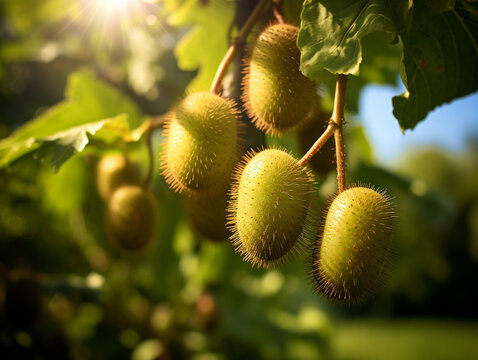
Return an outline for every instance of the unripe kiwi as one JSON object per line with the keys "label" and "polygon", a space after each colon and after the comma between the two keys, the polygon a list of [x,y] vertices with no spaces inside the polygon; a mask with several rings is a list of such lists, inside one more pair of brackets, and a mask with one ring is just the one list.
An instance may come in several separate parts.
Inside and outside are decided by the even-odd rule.
{"label": "unripe kiwi", "polygon": [[163,173],[168,184],[177,191],[196,196],[197,194],[226,188],[230,179],[230,175],[239,155],[238,145],[240,133],[239,125],[233,103],[219,96],[206,92],[192,93],[181,101],[172,112],[166,125],[166,138],[162,160]]}
{"label": "unripe kiwi", "polygon": [[299,71],[300,59],[300,52],[296,44],[299,27],[287,24],[275,24],[266,28],[259,36],[255,44],[246,69],[243,86],[243,100],[249,115],[258,128],[272,135],[280,135],[285,131],[294,129],[305,121],[316,101],[316,84],[306,77]]}
{"label": "unripe kiwi", "polygon": [[128,250],[139,250],[144,248],[151,241],[155,231],[157,210],[156,202],[153,196],[138,186],[124,186],[117,189],[113,194],[108,202],[107,215],[107,227],[109,235],[116,244],[122,248]]}
{"label": "unripe kiwi", "polygon": [[286,152],[278,149],[268,149],[257,153],[249,153],[236,170],[235,177],[231,192],[231,200],[228,210],[228,219],[233,235],[231,239],[234,246],[243,255],[244,259],[260,266],[267,267],[282,263],[301,249],[303,243],[315,236],[314,224],[316,219],[314,209],[314,179],[310,171],[307,167],[299,165],[298,160]]}
{"label": "unripe kiwi", "polygon": [[185,201],[185,206],[187,215],[194,229],[204,238],[217,242],[228,239],[231,235],[230,231],[227,227],[226,210],[228,202],[228,196],[227,191],[220,191],[219,193],[211,196],[200,196],[196,198],[187,198]]}
{"label": "unripe kiwi", "polygon": [[[299,144],[302,154],[305,154],[311,147],[325,130],[328,125],[329,117],[323,112],[317,112],[312,119],[308,122],[306,126],[298,132]],[[329,139],[322,147],[319,152],[314,155],[309,162],[309,166],[317,173],[323,176],[335,168],[335,147],[333,139]]]}
{"label": "unripe kiwi", "polygon": [[98,191],[102,199],[107,200],[118,187],[125,185],[138,185],[141,181],[141,176],[139,167],[134,163],[129,161],[126,156],[116,154],[114,155],[108,155],[100,159],[97,166],[97,183]]}
{"label": "unripe kiwi", "polygon": [[393,205],[386,195],[369,188],[361,187],[352,187],[338,195],[331,204],[326,217],[322,237],[317,241],[313,252],[312,271],[317,290],[338,303],[353,303],[365,301],[373,295],[381,284],[388,267],[392,243],[393,226],[395,221],[395,213]]}

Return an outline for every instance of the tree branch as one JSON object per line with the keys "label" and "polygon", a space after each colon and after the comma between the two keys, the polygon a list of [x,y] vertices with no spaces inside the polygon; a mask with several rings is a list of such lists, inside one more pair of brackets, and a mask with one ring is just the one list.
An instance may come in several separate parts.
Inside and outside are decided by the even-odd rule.
{"label": "tree branch", "polygon": [[210,88],[210,93],[217,93],[219,86],[228,66],[234,58],[236,54],[242,43],[246,40],[247,36],[257,20],[266,8],[271,5],[271,0],[261,0],[254,9],[245,23],[240,30],[235,40],[232,44],[227,51],[218,68]]}

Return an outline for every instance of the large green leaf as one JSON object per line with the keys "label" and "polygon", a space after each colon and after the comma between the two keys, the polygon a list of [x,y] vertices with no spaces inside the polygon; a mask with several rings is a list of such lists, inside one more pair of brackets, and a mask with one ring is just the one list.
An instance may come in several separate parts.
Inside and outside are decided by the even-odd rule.
{"label": "large green leaf", "polygon": [[422,8],[415,11],[410,29],[401,34],[404,48],[402,79],[407,89],[404,94],[393,98],[394,114],[403,130],[412,129],[427,116],[428,112],[440,105],[478,90],[478,4],[461,2],[452,10],[432,15]]}
{"label": "large green leaf", "polygon": [[208,89],[212,81],[217,68],[228,47],[228,30],[233,18],[234,6],[233,2],[226,2],[222,0],[209,0],[205,6],[205,2],[194,0],[186,0],[183,4],[176,9],[170,16],[168,20],[171,25],[178,26],[193,25],[192,29],[187,33],[177,45],[175,51],[179,67],[184,70],[198,70],[198,74],[189,85],[189,90],[196,91]]}
{"label": "large green leaf", "polygon": [[0,168],[19,160],[32,159],[39,160],[52,166],[56,173],[63,163],[76,153],[83,151],[93,137],[97,140],[101,141],[114,139],[118,135],[118,137],[127,132],[127,117],[124,115],[120,115],[114,118],[86,124],[71,128],[46,137],[32,137],[25,141],[21,141],[8,148],[0,148]]}
{"label": "large green leaf", "polygon": [[[139,124],[141,119],[141,114],[136,105],[117,90],[109,85],[97,79],[94,75],[87,71],[79,71],[69,77],[64,101],[51,108],[44,114],[22,126],[9,137],[0,141],[0,167],[4,167],[26,154],[35,151],[40,151],[36,155],[45,158],[52,155],[51,161],[56,169],[71,155],[71,151],[79,151],[87,140],[87,134],[92,134],[103,128],[106,124],[109,129],[116,133],[126,133],[131,128]],[[118,116],[115,120],[104,120]]]}
{"label": "large green leaf", "polygon": [[301,27],[298,37],[298,45],[301,50],[301,71],[310,78],[320,82],[322,71],[327,70],[332,73],[352,74],[357,76],[362,57],[361,39],[368,34],[378,31],[387,31],[396,33],[402,29],[407,27],[410,1],[406,0],[321,0],[306,0],[303,5]]}

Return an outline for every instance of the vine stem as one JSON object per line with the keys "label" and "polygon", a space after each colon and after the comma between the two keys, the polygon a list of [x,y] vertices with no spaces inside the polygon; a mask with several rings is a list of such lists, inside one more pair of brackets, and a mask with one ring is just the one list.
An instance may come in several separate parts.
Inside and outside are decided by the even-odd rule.
{"label": "vine stem", "polygon": [[326,130],[299,161],[299,165],[303,165],[309,161],[334,134],[335,141],[337,170],[337,177],[339,192],[344,191],[346,186],[345,173],[345,155],[342,130],[343,126],[347,80],[347,75],[339,74],[337,78],[333,112]]}
{"label": "vine stem", "polygon": [[239,49],[241,44],[246,40],[247,36],[251,30],[255,23],[262,13],[267,7],[271,5],[271,0],[260,0],[259,2],[251,13],[246,22],[242,27],[239,32],[232,45],[230,46],[222,60],[217,70],[214,78],[210,88],[210,92],[214,94],[218,92],[219,86],[228,66],[234,58]]}
{"label": "vine stem", "polygon": [[347,75],[339,74],[336,84],[336,88],[332,118],[335,124],[334,134],[336,151],[337,173],[338,188],[340,193],[346,189],[345,168],[345,155],[342,129],[343,128],[345,101],[347,82]]}
{"label": "vine stem", "polygon": [[273,13],[276,18],[278,23],[280,24],[284,24],[286,23],[285,19],[283,15],[283,0],[274,0],[273,9]]}

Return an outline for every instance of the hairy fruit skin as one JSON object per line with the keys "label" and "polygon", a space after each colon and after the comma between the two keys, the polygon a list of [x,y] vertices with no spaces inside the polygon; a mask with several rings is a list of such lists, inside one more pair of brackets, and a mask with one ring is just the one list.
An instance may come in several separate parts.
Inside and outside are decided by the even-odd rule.
{"label": "hairy fruit skin", "polygon": [[139,167],[134,163],[128,160],[127,156],[114,154],[116,155],[108,155],[100,159],[97,166],[97,185],[99,194],[103,200],[108,200],[116,189],[121,186],[128,185],[138,185],[141,181],[141,175]]}
{"label": "hairy fruit skin", "polygon": [[233,103],[216,95],[206,92],[192,93],[181,101],[172,112],[166,125],[166,138],[162,160],[163,173],[167,182],[174,190],[187,195],[197,196],[198,194],[226,188],[229,182],[230,176],[239,155],[239,147],[240,129]]}
{"label": "hairy fruit skin", "polygon": [[314,179],[309,169],[298,164],[298,160],[285,151],[274,149],[269,149],[256,153],[252,153],[245,157],[242,164],[236,169],[235,182],[232,187],[231,200],[228,210],[229,214],[228,218],[233,234],[231,240],[237,251],[243,255],[244,259],[257,265],[267,267],[285,262],[290,256],[294,255],[304,242],[315,235],[314,228],[313,204],[314,194]]}
{"label": "hairy fruit skin", "polygon": [[222,191],[212,196],[200,196],[197,198],[187,198],[185,201],[185,207],[188,218],[191,224],[198,234],[207,239],[216,242],[226,240],[232,235],[226,225],[227,221],[227,214],[226,210],[229,198],[227,192],[228,191]]}
{"label": "hairy fruit skin", "polygon": [[316,244],[313,252],[312,271],[316,284],[316,289],[338,303],[353,303],[365,301],[373,295],[381,284],[387,270],[392,244],[392,236],[395,219],[395,213],[392,203],[386,195],[369,188],[361,187],[352,187],[341,193],[335,198],[331,204],[326,217],[322,236]]}
{"label": "hairy fruit skin", "polygon": [[299,71],[300,59],[300,52],[296,44],[299,27],[287,24],[275,24],[266,28],[258,37],[247,65],[243,85],[243,100],[249,116],[253,121],[256,127],[272,135],[280,135],[286,131],[295,129],[308,119],[316,102],[317,97],[315,83],[306,77]]}
{"label": "hairy fruit skin", "polygon": [[113,241],[123,249],[133,251],[143,249],[152,239],[155,230],[157,209],[156,202],[152,195],[138,186],[125,186],[117,189],[113,194],[108,203],[107,216],[107,226],[108,232]]}

